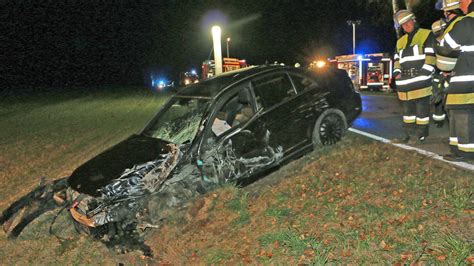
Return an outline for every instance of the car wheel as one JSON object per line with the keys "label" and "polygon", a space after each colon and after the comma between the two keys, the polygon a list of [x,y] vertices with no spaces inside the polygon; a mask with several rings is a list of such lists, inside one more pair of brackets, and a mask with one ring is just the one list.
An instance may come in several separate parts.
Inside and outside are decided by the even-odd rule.
{"label": "car wheel", "polygon": [[313,132],[313,144],[315,147],[322,146],[332,145],[342,139],[346,132],[347,128],[347,122],[344,114],[342,111],[335,109],[328,109],[321,114],[317,120],[314,127]]}

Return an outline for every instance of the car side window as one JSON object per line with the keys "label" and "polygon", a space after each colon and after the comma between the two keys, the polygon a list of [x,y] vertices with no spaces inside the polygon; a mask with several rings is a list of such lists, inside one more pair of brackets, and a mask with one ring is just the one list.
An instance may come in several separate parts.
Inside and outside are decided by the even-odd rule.
{"label": "car side window", "polygon": [[243,87],[229,97],[224,104],[220,105],[214,115],[210,118],[212,122],[204,134],[201,151],[205,152],[216,144],[230,132],[234,131],[233,129],[245,124],[253,117],[255,113],[253,105],[253,98],[249,88],[249,83],[241,85],[245,87]]}
{"label": "car side window", "polygon": [[275,105],[280,103],[285,100],[296,95],[296,93],[289,79],[287,74],[283,73],[279,73],[266,76],[252,81],[252,84],[257,98],[257,102],[259,106],[268,109]]}
{"label": "car side window", "polygon": [[315,88],[319,86],[317,82],[313,80],[306,77],[294,74],[289,74],[298,93],[300,93],[307,90]]}
{"label": "car side window", "polygon": [[255,113],[252,104],[252,97],[247,83],[247,87],[242,88],[237,92],[229,97],[218,109],[215,114],[211,119],[212,122],[210,130],[208,130],[204,137],[204,144],[207,146],[211,145],[233,128],[244,124],[252,118]]}

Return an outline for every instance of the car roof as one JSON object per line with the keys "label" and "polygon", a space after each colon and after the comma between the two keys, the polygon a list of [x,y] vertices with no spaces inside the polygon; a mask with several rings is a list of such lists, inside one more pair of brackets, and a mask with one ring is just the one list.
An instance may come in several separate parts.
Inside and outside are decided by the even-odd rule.
{"label": "car roof", "polygon": [[256,74],[278,70],[286,70],[295,69],[295,68],[286,66],[276,65],[264,65],[258,66],[249,67],[241,69],[234,71],[226,72],[220,75],[195,84],[189,85],[180,89],[175,96],[180,97],[193,97],[212,98],[218,94],[223,90],[230,85],[234,83],[245,79]]}

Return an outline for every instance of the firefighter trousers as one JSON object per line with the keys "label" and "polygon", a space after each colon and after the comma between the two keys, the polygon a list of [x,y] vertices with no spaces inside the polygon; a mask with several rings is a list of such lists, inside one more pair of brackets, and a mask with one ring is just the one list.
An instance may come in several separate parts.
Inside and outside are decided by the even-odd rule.
{"label": "firefighter trousers", "polygon": [[411,138],[414,137],[418,138],[423,137],[427,137],[429,134],[430,108],[430,96],[420,98],[406,101],[402,101],[403,107],[403,121],[404,129],[406,136]]}
{"label": "firefighter trousers", "polygon": [[442,127],[443,124],[446,118],[445,110],[444,105],[441,101],[440,103],[434,104],[434,110],[432,115],[433,121],[438,127]]}
{"label": "firefighter trousers", "polygon": [[474,107],[470,108],[460,109],[448,109],[450,133],[450,140],[449,138],[450,149],[452,153],[469,159],[474,159]]}

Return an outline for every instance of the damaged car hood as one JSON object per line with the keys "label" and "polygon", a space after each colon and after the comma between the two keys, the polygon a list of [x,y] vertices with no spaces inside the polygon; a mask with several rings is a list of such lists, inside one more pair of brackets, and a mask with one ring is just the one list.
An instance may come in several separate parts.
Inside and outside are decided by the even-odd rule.
{"label": "damaged car hood", "polygon": [[103,187],[121,175],[125,168],[130,168],[135,165],[151,161],[167,153],[166,145],[169,143],[162,140],[142,135],[133,135],[83,164],[73,172],[68,181],[69,185],[75,190],[81,193],[96,197],[100,195],[99,189]]}

